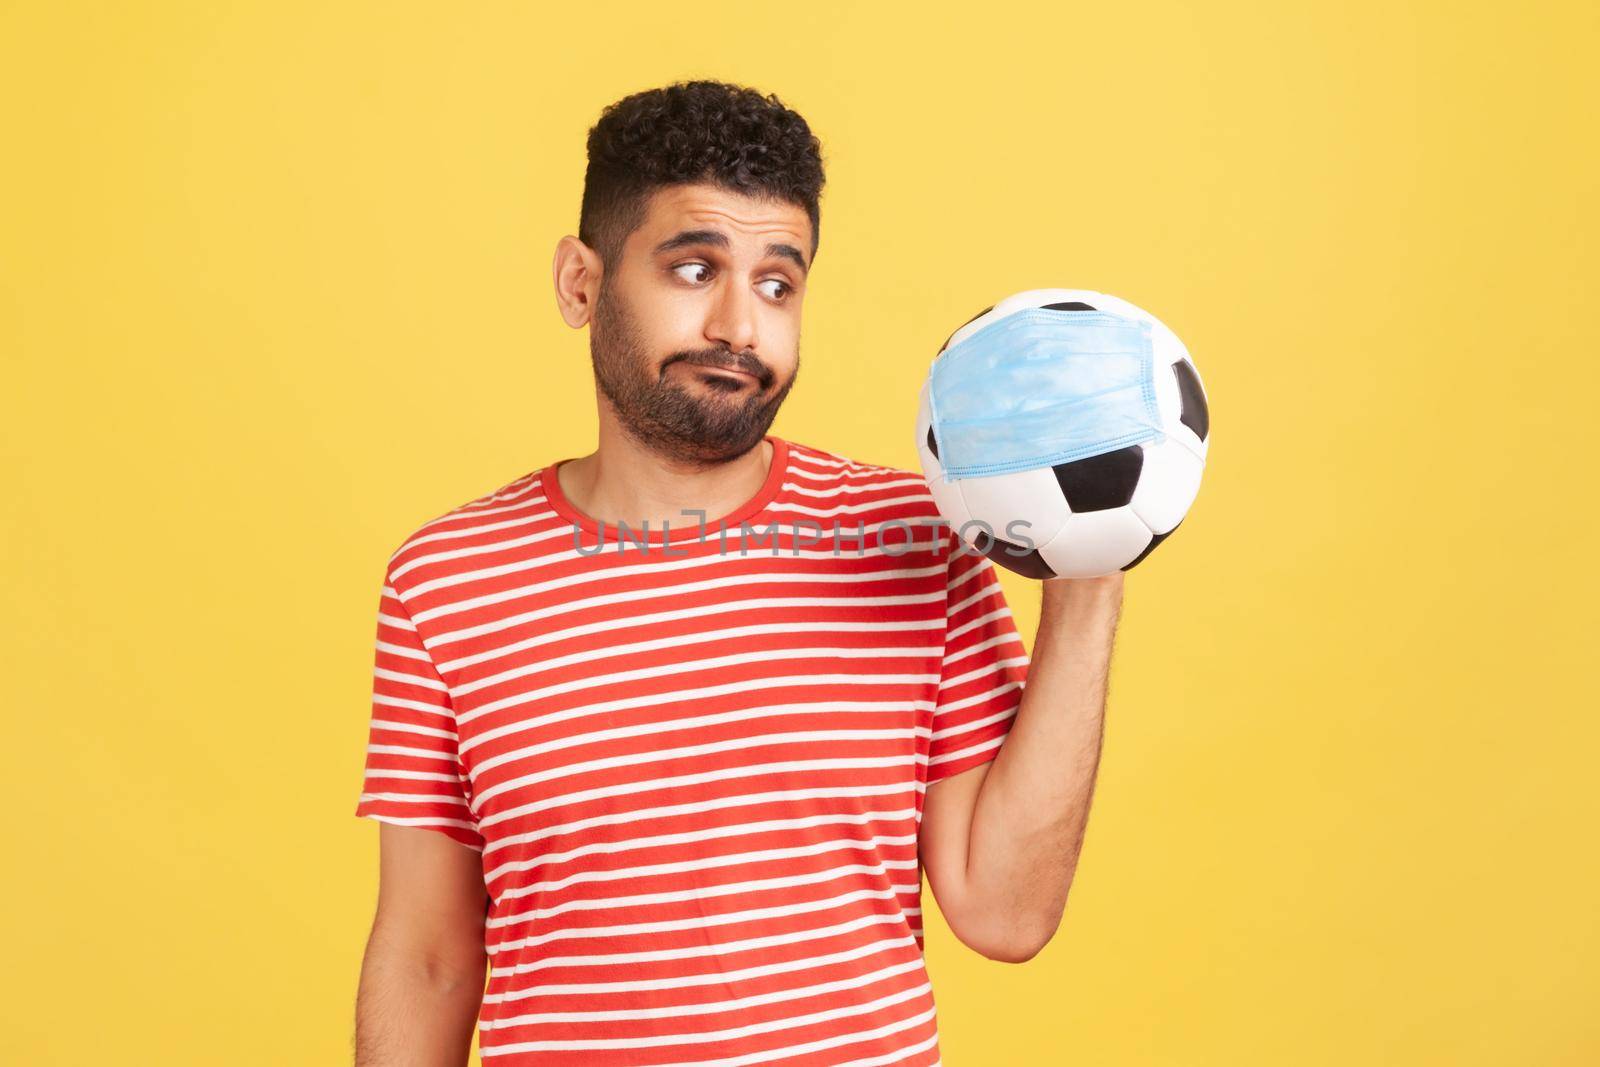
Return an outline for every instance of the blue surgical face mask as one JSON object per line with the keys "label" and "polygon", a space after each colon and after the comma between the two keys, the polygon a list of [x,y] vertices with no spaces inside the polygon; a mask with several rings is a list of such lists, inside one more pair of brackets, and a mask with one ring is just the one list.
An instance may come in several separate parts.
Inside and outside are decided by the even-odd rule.
{"label": "blue surgical face mask", "polygon": [[945,480],[1048,467],[1164,437],[1152,376],[1153,348],[1149,323],[1105,312],[1035,308],[1015,312],[987,325],[941,353],[930,368],[928,393],[932,430]]}

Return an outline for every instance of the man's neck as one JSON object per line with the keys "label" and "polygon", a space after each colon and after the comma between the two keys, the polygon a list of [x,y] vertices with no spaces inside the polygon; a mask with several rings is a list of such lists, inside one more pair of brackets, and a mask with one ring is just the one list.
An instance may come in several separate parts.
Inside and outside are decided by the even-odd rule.
{"label": "man's neck", "polygon": [[664,459],[621,435],[603,435],[597,451],[561,464],[556,472],[562,493],[573,507],[590,518],[612,525],[625,524],[632,530],[662,531],[666,522],[676,529],[694,526],[701,521],[712,523],[754,498],[766,482],[774,456],[774,446],[766,439],[742,456],[713,467],[689,469]]}

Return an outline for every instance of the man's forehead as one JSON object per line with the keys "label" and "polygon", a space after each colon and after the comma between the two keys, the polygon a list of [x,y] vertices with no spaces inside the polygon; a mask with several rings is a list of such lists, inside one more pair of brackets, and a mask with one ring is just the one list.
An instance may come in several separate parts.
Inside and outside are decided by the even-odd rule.
{"label": "man's forehead", "polygon": [[695,184],[670,186],[656,191],[652,197],[644,224],[638,229],[650,246],[683,230],[715,230],[724,232],[736,243],[743,241],[769,242],[783,240],[809,248],[811,229],[809,216],[801,206],[787,201],[754,197],[710,185]]}

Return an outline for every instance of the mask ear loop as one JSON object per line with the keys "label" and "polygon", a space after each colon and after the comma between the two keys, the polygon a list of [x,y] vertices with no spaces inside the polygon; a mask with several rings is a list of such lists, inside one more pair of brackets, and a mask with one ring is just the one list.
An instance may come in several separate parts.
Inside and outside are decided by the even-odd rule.
{"label": "mask ear loop", "polygon": [[929,415],[929,431],[933,438],[935,457],[940,459],[940,481],[947,484],[954,480],[945,469],[942,457],[948,454],[943,436],[940,431],[941,417],[936,404],[933,385],[933,371],[930,366],[925,385]]}

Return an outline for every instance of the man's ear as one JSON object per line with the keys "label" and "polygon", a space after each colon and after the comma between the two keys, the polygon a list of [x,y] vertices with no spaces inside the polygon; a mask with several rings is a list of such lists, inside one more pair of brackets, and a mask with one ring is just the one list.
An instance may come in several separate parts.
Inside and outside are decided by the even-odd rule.
{"label": "man's ear", "polygon": [[596,252],[573,235],[565,235],[557,242],[552,269],[558,309],[569,326],[580,328],[591,320],[603,273],[602,261]]}

